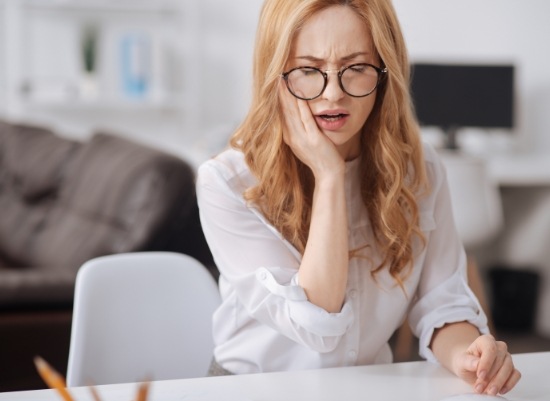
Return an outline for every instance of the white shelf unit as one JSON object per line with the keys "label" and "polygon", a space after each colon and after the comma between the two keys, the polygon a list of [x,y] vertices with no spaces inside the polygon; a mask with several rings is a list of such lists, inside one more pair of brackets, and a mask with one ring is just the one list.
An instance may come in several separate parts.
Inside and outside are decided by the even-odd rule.
{"label": "white shelf unit", "polygon": [[[62,126],[65,121],[76,120],[89,128],[98,123],[128,132],[142,126],[140,119],[147,119],[149,132],[156,124],[154,120],[162,120],[162,124],[168,131],[191,132],[197,127],[201,103],[196,101],[200,94],[201,77],[199,33],[200,21],[199,0],[0,0],[0,114],[15,119],[46,119]],[[95,31],[95,68],[93,73],[86,73],[82,43],[86,29]],[[112,124],[108,119],[115,115]]]}
{"label": "white shelf unit", "polygon": [[6,28],[5,19],[6,7],[3,1],[0,1],[0,105],[6,104],[6,94],[7,90],[6,75],[6,59],[5,55],[6,41]]}

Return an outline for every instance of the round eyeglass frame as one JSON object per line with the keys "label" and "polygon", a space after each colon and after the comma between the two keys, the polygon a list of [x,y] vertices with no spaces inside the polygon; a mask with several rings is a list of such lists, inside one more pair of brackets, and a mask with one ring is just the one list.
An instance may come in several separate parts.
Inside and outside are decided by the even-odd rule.
{"label": "round eyeglass frame", "polygon": [[[368,96],[376,90],[382,81],[382,77],[389,71],[386,67],[381,68],[368,63],[355,63],[350,65],[342,67],[340,70],[322,70],[319,68],[306,66],[296,67],[288,71],[281,74],[281,76],[285,81],[287,88],[292,95],[299,99],[306,100],[312,100],[321,96],[324,92],[328,84],[328,73],[338,71],[338,83],[343,92],[352,97],[360,98]],[[368,66],[373,68],[377,73],[377,82],[373,89],[366,94],[362,95],[354,95],[348,92],[344,87],[342,83],[342,76],[346,70],[347,70],[359,66]],[[288,80],[288,76],[295,70],[303,69],[305,68],[317,71],[321,73],[324,79],[324,85],[318,95],[311,97],[301,97],[294,93],[290,87]]]}

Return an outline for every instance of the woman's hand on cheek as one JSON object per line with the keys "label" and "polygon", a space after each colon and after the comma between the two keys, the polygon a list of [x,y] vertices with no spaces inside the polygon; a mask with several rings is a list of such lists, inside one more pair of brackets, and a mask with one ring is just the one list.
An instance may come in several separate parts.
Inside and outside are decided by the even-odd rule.
{"label": "woman's hand on cheek", "polygon": [[464,353],[457,355],[455,366],[455,371],[458,376],[471,383],[477,393],[483,393],[491,395],[503,394],[512,389],[521,377],[521,373],[515,368],[510,354],[505,343],[500,341],[496,341],[492,335],[481,335],[472,343]]}
{"label": "woman's hand on cheek", "polygon": [[283,81],[281,80],[279,92],[285,123],[283,138],[285,142],[302,162],[310,167],[316,178],[323,174],[342,172],[345,170],[345,163],[334,145],[327,136],[323,134],[317,125],[308,104],[305,100],[298,99],[289,93]]}

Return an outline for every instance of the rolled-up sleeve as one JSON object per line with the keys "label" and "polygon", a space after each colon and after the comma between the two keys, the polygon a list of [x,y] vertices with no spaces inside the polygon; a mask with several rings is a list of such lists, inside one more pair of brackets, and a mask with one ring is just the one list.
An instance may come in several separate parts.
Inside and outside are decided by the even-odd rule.
{"label": "rolled-up sleeve", "polygon": [[419,349],[420,355],[430,361],[435,362],[437,361],[430,348],[431,340],[435,329],[443,327],[446,324],[457,322],[467,321],[476,326],[482,334],[488,332],[486,317],[479,304],[475,296],[469,288],[461,272],[458,271],[435,289],[418,300],[412,310],[410,316],[410,320],[413,330],[419,339]]}
{"label": "rolled-up sleeve", "polygon": [[209,162],[199,168],[197,183],[197,193],[202,227],[216,264],[220,271],[224,285],[234,291],[239,303],[248,315],[295,341],[319,352],[328,352],[334,349],[354,319],[352,308],[346,302],[339,313],[330,313],[308,301],[305,292],[298,282],[297,275],[301,260],[301,256],[293,246],[287,242],[256,208],[247,204],[242,195],[242,191],[250,184],[236,172],[224,169],[218,162]]}
{"label": "rolled-up sleeve", "polygon": [[450,323],[465,321],[469,322],[477,327],[481,333],[488,333],[487,318],[476,297],[470,289],[467,283],[467,260],[465,252],[457,232],[453,218],[451,200],[444,167],[432,150],[428,148],[428,174],[430,178],[432,194],[427,201],[423,204],[424,214],[433,213],[434,229],[427,233],[425,253],[423,263],[423,268],[415,299],[409,314],[409,320],[412,330],[419,339],[419,351],[421,356],[433,362],[437,361],[431,350],[430,345],[434,330]]}

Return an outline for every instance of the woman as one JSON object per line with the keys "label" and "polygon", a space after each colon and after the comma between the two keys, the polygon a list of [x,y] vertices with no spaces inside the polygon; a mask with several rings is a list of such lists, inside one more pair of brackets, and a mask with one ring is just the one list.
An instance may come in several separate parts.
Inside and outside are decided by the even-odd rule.
{"label": "woman", "polygon": [[485,315],[466,283],[466,257],[454,226],[445,172],[433,150],[421,144],[409,94],[409,67],[404,41],[390,0],[266,0],[260,17],[254,60],[254,90],[250,112],[231,140],[232,147],[200,167],[197,186],[203,228],[220,272],[220,290],[224,301],[214,316],[215,357],[211,374],[233,374],[357,365],[390,362],[392,358],[388,340],[407,316],[420,342],[420,354],[431,361],[437,361],[473,385],[476,392],[492,394],[508,392],[520,378],[504,343],[495,341],[488,333]]}

